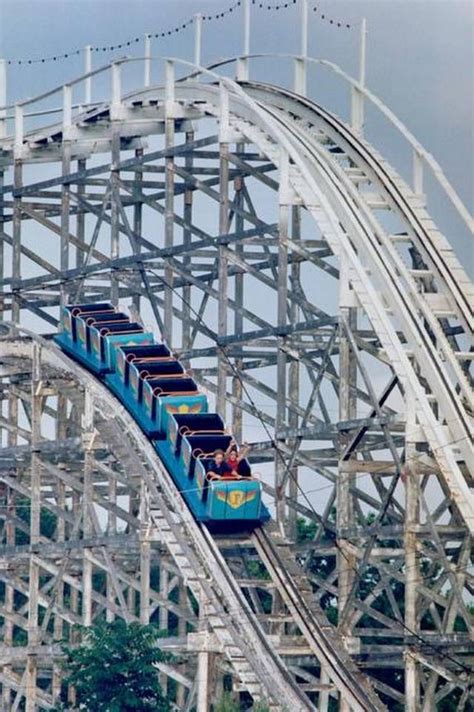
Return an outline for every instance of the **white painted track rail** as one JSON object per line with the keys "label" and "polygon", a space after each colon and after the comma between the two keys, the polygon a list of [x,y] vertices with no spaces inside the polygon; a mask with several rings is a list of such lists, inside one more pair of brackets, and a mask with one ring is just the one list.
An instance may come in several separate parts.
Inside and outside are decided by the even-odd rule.
{"label": "white painted track rail", "polygon": [[[38,317],[55,326],[58,307],[71,288],[88,279],[88,296],[148,299],[161,332],[160,309],[173,333],[173,319],[185,323],[185,307],[161,284],[156,269],[175,276],[178,291],[202,288],[202,310],[209,301],[220,315],[219,333],[210,347],[194,349],[218,364],[199,375],[207,387],[209,373],[218,381],[215,391],[223,413],[226,395],[235,409],[245,399],[234,378],[234,392],[225,392],[226,368],[216,342],[253,349],[250,368],[267,361],[280,376],[300,363],[310,369],[315,394],[325,375],[333,387],[350,390],[327,366],[336,338],[344,338],[347,353],[360,354],[365,347],[399,384],[400,414],[379,404],[384,402],[366,385],[352,390],[364,407],[371,406],[364,423],[350,407],[324,423],[310,412],[317,397],[300,406],[242,369],[241,376],[273,400],[281,422],[281,449],[290,468],[310,465],[335,491],[323,513],[312,511],[303,494],[293,488],[293,509],[320,526],[313,555],[327,534],[324,551],[336,563],[327,580],[317,582],[317,595],[295,562],[297,550],[271,526],[250,538],[293,627],[327,681],[311,680],[317,694],[338,696],[354,710],[384,709],[374,689],[416,711],[409,691],[421,687],[416,665],[424,668],[426,707],[452,683],[464,686],[460,700],[465,704],[469,693],[460,656],[469,650],[456,626],[468,620],[465,592],[473,593],[469,576],[469,535],[474,532],[474,481],[472,376],[474,285],[430,215],[430,195],[423,193],[422,168],[437,180],[456,217],[466,227],[473,221],[436,162],[377,97],[333,64],[300,56],[275,56],[275,59],[329,70],[346,83],[359,101],[371,102],[399,133],[413,152],[416,169],[412,187],[363,136],[363,121],[350,124],[298,92],[250,80],[241,67],[268,55],[247,56],[217,62],[209,69],[173,58],[152,58],[163,69],[164,84],[121,91],[124,72],[141,58],[114,62],[39,97],[8,107],[5,125],[13,129],[0,139],[0,169],[12,170],[12,183],[2,187],[5,249],[12,252],[12,272],[6,270],[2,296],[5,312]],[[249,603],[249,587],[240,584],[225,557],[225,547],[195,523],[141,430],[96,379],[74,365],[49,342],[24,331],[0,343],[0,354],[29,361],[36,346],[51,369],[69,370],[109,423],[101,423],[103,438],[108,438],[121,464],[138,472],[150,493],[146,525],[164,545],[197,601],[203,595],[214,644],[224,654],[241,686],[256,698],[268,698],[274,708],[313,709],[303,685]],[[366,611],[393,636],[384,648],[386,670],[393,660],[408,673],[406,692],[391,690],[377,676],[376,648],[360,628],[347,637],[329,625],[319,601],[324,594],[337,600],[340,614],[339,567],[352,577],[353,618],[359,620]],[[355,429],[352,443],[373,426],[370,443],[390,452],[379,471],[372,472],[370,445],[354,454],[352,495],[362,513],[367,505],[377,511],[378,522],[388,525],[374,554],[371,546],[382,529],[331,520],[331,506],[349,500],[340,488],[344,426]],[[313,328],[313,362],[305,354],[307,323],[321,313],[317,299],[287,288],[302,263],[314,271],[321,268],[344,283],[344,301],[324,323]],[[380,478],[440,483],[443,499],[426,521],[417,514],[408,523],[408,488],[385,502],[389,487],[380,484]],[[276,222],[266,224],[248,202],[229,199],[229,184],[242,185],[242,175],[273,189]],[[284,294],[271,321],[253,313],[245,302],[242,286],[247,274],[258,279],[276,300]],[[85,107],[72,103],[72,91],[101,74],[111,79],[111,96]],[[205,233],[190,209],[193,191],[217,206],[219,235]],[[136,215],[144,205],[164,216],[165,248],[143,235]],[[61,238],[58,261],[21,235],[22,220]],[[117,203],[110,199],[110,254],[89,243],[84,216],[98,220],[93,232],[94,242],[112,191]],[[380,575],[372,599],[357,598],[358,566],[369,562]],[[198,264],[212,261],[208,283],[192,270],[193,253],[173,242],[173,219],[195,251]],[[56,164],[51,178],[25,180],[22,170],[37,162]],[[287,215],[306,214],[310,240],[294,239]],[[165,136],[164,145],[145,166],[146,139]],[[377,593],[385,586],[393,609],[391,618],[377,610]],[[360,351],[348,311],[368,327]],[[414,615],[405,618],[392,590],[412,592],[405,597]],[[210,336],[198,315],[187,313],[194,335]],[[238,290],[227,300],[229,280],[241,274],[241,304],[236,306]],[[142,274],[148,262],[147,282],[136,293],[128,271]],[[433,615],[438,627],[436,639],[421,626],[423,615]],[[278,465],[271,442],[261,442],[262,459]],[[240,333],[222,328],[228,310],[240,322]],[[230,221],[240,222],[236,246],[226,243]],[[296,339],[302,350],[288,347],[286,338],[300,315]],[[261,422],[278,431],[278,418],[259,409]],[[372,473],[379,499],[364,489],[364,475]],[[419,563],[433,565],[432,590]],[[237,62],[238,82],[224,75],[232,63]],[[62,106],[36,111],[35,103],[54,101]],[[341,541],[349,542],[349,567],[341,555]],[[32,259],[37,278],[20,267]],[[277,478],[268,490],[278,504]],[[175,208],[185,194],[183,217]],[[294,407],[291,423],[281,413]],[[139,182],[149,167],[148,187]],[[310,443],[299,452],[293,441]],[[135,222],[131,231],[124,204]],[[447,681],[437,693],[438,675]],[[119,255],[119,237],[127,244]],[[315,438],[325,446],[314,451]],[[203,139],[194,130],[203,125]]]}
{"label": "white painted track rail", "polygon": [[[313,710],[313,706],[287,669],[266,635],[229,569],[213,538],[206,529],[197,524],[174,483],[152,446],[133,419],[102,383],[58,349],[51,341],[21,330],[14,341],[0,339],[0,358],[15,357],[31,363],[34,347],[39,350],[41,364],[47,369],[67,373],[86,391],[92,408],[97,409],[106,420],[100,427],[100,433],[127,470],[132,471],[142,479],[149,491],[149,519],[141,526],[155,530],[155,535],[165,545],[188,586],[198,601],[206,600],[209,626],[243,686],[253,697],[267,700],[272,709]],[[385,708],[345,651],[328,634],[330,629],[319,622],[296,586],[288,569],[292,557],[277,553],[278,545],[272,544],[271,537],[277,533],[270,527],[267,532],[255,533],[258,548],[263,552],[265,561],[274,578],[287,588],[294,619],[315,655],[344,699],[350,701],[352,710],[376,712]]]}

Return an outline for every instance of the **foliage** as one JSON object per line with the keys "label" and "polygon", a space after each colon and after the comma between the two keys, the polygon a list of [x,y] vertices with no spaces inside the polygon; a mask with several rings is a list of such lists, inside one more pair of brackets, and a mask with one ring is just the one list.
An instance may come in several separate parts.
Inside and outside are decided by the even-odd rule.
{"label": "foliage", "polygon": [[[318,554],[316,545],[308,560],[304,561],[305,567],[314,576],[324,580],[330,575],[336,564],[336,557]],[[370,671],[372,676],[377,678],[387,687],[403,692],[404,682],[403,670],[393,669],[380,669]],[[357,597],[363,600],[368,597],[380,582],[380,575],[375,567],[368,566],[358,582]],[[297,542],[301,544],[313,541],[317,530],[317,523],[298,517],[297,526]],[[437,705],[437,712],[456,712],[461,695],[461,689],[451,690]],[[375,599],[370,606],[390,618],[394,615],[391,601],[383,588],[377,592]],[[324,593],[320,598],[321,605],[331,623],[337,626],[338,614],[336,598]],[[404,614],[404,584],[394,578],[390,580],[391,591],[402,618]],[[420,564],[421,575],[436,580],[443,570],[441,566],[433,566],[427,561]],[[363,615],[359,622],[360,630],[366,625],[370,628],[384,628],[382,623],[368,613]],[[421,621],[422,630],[436,630],[436,625],[430,609],[424,615]],[[405,706],[382,694],[382,700],[388,705],[391,712],[403,712]],[[364,636],[366,644],[393,644],[393,638]],[[454,622],[454,632],[467,632],[466,622],[458,615]],[[358,523],[362,526],[369,526],[375,521],[375,515],[370,514],[358,518]],[[398,541],[387,539],[377,545],[393,548],[398,547]],[[329,706],[330,712],[336,712],[337,706],[335,700],[330,699]],[[322,544],[332,535],[326,532],[321,539]],[[331,512],[330,520],[335,522],[335,512]],[[443,615],[442,607],[438,607],[438,614]]]}
{"label": "foliage", "polygon": [[302,517],[298,517],[297,522],[297,542],[302,543],[313,540],[316,533],[317,527],[317,523],[312,520],[307,520]]}
{"label": "foliage", "polygon": [[[40,512],[40,534],[50,539],[54,536],[57,524],[57,516],[45,507],[41,507]],[[31,503],[29,499],[24,497],[17,497],[15,501],[15,512],[17,517],[29,527],[31,512]],[[30,542],[29,534],[18,528],[16,530],[15,543],[18,545],[24,545]]]}
{"label": "foliage", "polygon": [[[156,643],[160,633],[154,626],[135,623],[128,624],[121,619],[116,619],[113,623],[100,622],[90,628],[83,629],[83,642],[79,647],[64,647],[67,658],[65,665],[67,674],[64,684],[75,686],[77,696],[77,709],[99,712],[168,712],[170,706],[161,689],[155,664],[170,659],[158,649]],[[59,706],[57,710],[70,708]]]}
{"label": "foliage", "polygon": [[[270,580],[270,575],[262,562],[250,559],[251,560],[246,561],[246,568],[249,578],[255,578],[263,580]],[[271,612],[272,602],[272,595],[267,591],[263,589],[258,589],[258,590],[263,611],[268,614]]]}
{"label": "foliage", "polygon": [[[335,563],[334,557],[322,556],[317,556],[317,549],[311,555],[310,562],[304,562],[305,568],[314,575],[322,579],[326,579],[334,569]],[[317,530],[317,522],[298,517],[297,522],[297,544],[313,541]],[[332,595],[325,593],[320,597],[321,605],[325,612],[328,619],[333,625],[337,625],[338,612],[335,600]],[[335,518],[335,511],[331,511],[330,519],[332,522]],[[324,541],[327,541],[328,537],[326,533]]]}
{"label": "foliage", "polygon": [[223,696],[217,703],[214,707],[213,712],[240,712],[240,705],[238,701],[234,700],[229,692],[225,692]]}

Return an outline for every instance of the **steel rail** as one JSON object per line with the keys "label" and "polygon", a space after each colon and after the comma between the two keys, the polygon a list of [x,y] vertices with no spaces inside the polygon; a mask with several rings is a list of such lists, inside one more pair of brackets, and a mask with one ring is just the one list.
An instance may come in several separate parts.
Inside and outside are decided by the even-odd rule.
{"label": "steel rail", "polygon": [[[352,77],[337,64],[328,60],[306,56],[304,60],[308,65],[319,66],[329,70],[339,77],[363,97],[372,103],[377,110],[390,122],[408,143],[418,156],[424,160],[430,169],[433,175],[451,202],[456,211],[472,233],[473,229],[473,219],[461,199],[436,160],[409,130],[405,125],[383,101],[358,80]],[[33,97],[0,107],[0,111],[4,111],[18,107],[24,107],[64,91],[64,87],[72,87],[111,69],[115,65],[119,65],[146,61],[161,62],[172,61],[191,68],[191,72],[177,81],[182,82],[203,75],[213,75],[220,77],[212,71],[231,64],[237,64],[243,60],[258,59],[285,59],[293,61],[301,61],[301,56],[285,53],[251,53],[218,60],[205,67],[197,65],[193,62],[163,56],[123,57],[109,63]],[[107,106],[107,100],[87,105],[95,108],[99,105]],[[126,100],[137,92],[132,92],[122,98]],[[57,113],[56,106],[51,112]],[[11,137],[7,137],[2,141],[6,142]],[[79,102],[77,106],[85,106]],[[6,116],[10,120],[14,117]]]}
{"label": "steel rail", "polygon": [[[339,684],[350,682],[350,695],[345,700],[355,712],[377,712],[386,708],[368,684],[365,676],[356,666],[348,653],[340,651],[332,644],[331,637],[334,633],[334,629],[323,617],[323,613],[317,614],[316,604],[312,597],[311,587],[302,581],[303,575],[298,571],[296,561],[281,552],[286,549],[283,541],[279,547],[276,543],[279,537],[274,527],[270,524],[254,531],[252,541],[265,564],[272,579],[276,584],[284,601],[313,652],[318,655],[324,668],[330,671],[335,683],[334,670],[340,679]],[[303,589],[304,583],[308,587]]]}
{"label": "steel rail", "polygon": [[[304,60],[310,65],[318,65],[331,71],[345,81],[352,88],[357,90],[362,96],[370,101],[375,107],[397,130],[417,154],[425,160],[432,173],[455,208],[457,212],[472,233],[474,221],[463,202],[435,159],[390,108],[385,105],[383,101],[358,80],[352,77],[337,64],[328,60],[310,57],[305,57]],[[238,61],[239,59],[280,58],[295,60],[302,59],[299,55],[276,53],[256,53],[248,55],[221,60],[210,65],[207,69],[214,69]]]}
{"label": "steel rail", "polygon": [[[472,433],[466,412],[460,402],[460,398],[454,387],[459,387],[466,399],[474,405],[472,391],[454,354],[429,306],[423,299],[423,295],[417,292],[415,285],[406,267],[392,246],[374,238],[368,226],[363,223],[361,217],[365,216],[370,220],[370,211],[355,188],[344,175],[342,169],[336,169],[336,164],[330,163],[333,175],[332,184],[338,191],[340,200],[345,202],[353,217],[358,223],[373,251],[380,257],[381,263],[386,266],[385,276],[393,291],[397,291],[404,308],[403,313],[404,319],[410,313],[413,332],[417,334],[422,342],[425,352],[429,352],[432,359],[436,361],[436,368],[450,396],[460,422],[463,424],[465,436],[472,440]],[[455,373],[457,380],[454,384],[450,382],[442,366],[439,352],[442,348],[445,358],[450,358],[450,366]],[[297,133],[301,140],[312,154],[317,161],[318,147],[306,134]],[[424,320],[420,320],[419,315],[421,310],[440,346],[436,348],[427,330]],[[292,130],[291,120],[284,120],[281,116],[274,114],[275,119],[285,123],[287,129]],[[401,276],[408,288],[403,292]],[[379,226],[375,224],[374,234]],[[378,237],[384,231],[378,230]],[[389,258],[390,262],[386,263],[385,257]]]}
{"label": "steel rail", "polygon": [[[447,408],[447,422],[450,430],[459,433],[453,440],[465,455],[466,466],[472,471],[474,464],[472,448],[467,446],[472,442],[472,432],[467,414],[462,407],[454,385],[448,379],[439,355],[429,337],[421,332],[421,325],[416,309],[402,291],[400,283],[394,278],[393,265],[388,265],[384,260],[384,254],[379,248],[376,240],[371,240],[371,247],[387,282],[392,285],[393,294],[396,294],[406,311],[403,315],[407,323],[418,338],[422,337],[423,353],[430,356],[430,361],[424,361],[425,374],[431,363],[431,377],[430,384],[437,395],[440,409]],[[474,531],[474,504],[473,497],[453,455],[449,456],[450,440],[443,437],[441,424],[436,419],[420,383],[416,389],[417,397],[423,412],[425,429],[431,433],[431,444],[436,458],[440,463],[447,459],[442,468],[448,486],[471,531]],[[321,160],[321,156],[316,155],[314,146],[309,143],[301,132],[296,130],[290,120],[283,121],[281,115],[273,119],[283,122],[294,143],[299,146],[298,157],[301,161],[305,152],[310,154],[314,162]],[[349,198],[349,194],[337,188],[339,205],[345,204],[351,213],[353,222],[360,224],[360,209],[355,209]],[[405,357],[405,365],[400,369],[401,364],[393,358],[394,365],[402,382],[411,370],[413,384],[415,375],[410,362]],[[326,161],[326,166],[334,169],[334,165]],[[412,343],[416,345],[416,338],[412,338]],[[341,177],[337,175],[336,184]],[[355,284],[356,294],[359,286]],[[311,171],[309,164],[306,170]],[[406,319],[409,315],[411,323]]]}
{"label": "steel rail", "polygon": [[[331,245],[335,254],[340,254],[341,250],[345,252],[354,271],[353,280],[356,292],[384,345],[391,357],[401,382],[413,389],[419,406],[419,416],[429,441],[443,472],[445,480],[457,505],[470,529],[474,532],[474,506],[472,495],[451,449],[451,440],[447,438],[442,425],[435,417],[425,392],[409,361],[408,357],[373,285],[367,279],[367,273],[354,249],[344,237],[333,207],[320,189],[313,173],[311,163],[305,160],[303,149],[308,150],[301,142],[301,136],[294,126],[282,128],[278,121],[262,107],[255,104],[242,87],[229,80],[222,80],[229,89],[232,110],[258,130],[251,131],[240,123],[239,128],[251,140],[261,147],[274,162],[278,165],[281,150],[287,151],[301,175],[301,185],[298,191],[317,221],[325,221],[324,229],[327,237],[332,236]],[[438,363],[432,371],[432,376],[438,379],[442,373]],[[263,137],[259,131],[272,138],[274,144],[264,145]],[[386,271],[383,262],[377,254],[377,270]],[[472,455],[469,450],[466,460],[467,465],[472,467]],[[447,419],[449,424],[455,422],[457,416],[455,412]],[[458,445],[463,450],[465,438],[460,438]],[[445,405],[441,397],[440,406]],[[466,436],[471,440],[470,431]],[[214,88],[207,86],[208,92]]]}
{"label": "steel rail", "polygon": [[[468,294],[461,288],[459,273],[463,276],[462,284],[470,282],[448,243],[443,244],[442,249],[450,252],[448,259],[436,244],[432,233],[423,224],[429,217],[424,209],[410,204],[409,199],[417,198],[407,186],[401,187],[399,179],[385,161],[381,161],[375,154],[371,146],[357,135],[340,119],[318,104],[291,91],[270,85],[259,84],[248,82],[244,86],[249,88],[251,94],[262,92],[262,86],[265,97],[276,97],[278,108],[285,109],[285,102],[281,99],[287,99],[292,105],[292,111],[298,104],[305,112],[305,116],[317,117],[324,122],[325,128],[332,130],[331,139],[335,135],[337,144],[342,147],[346,146],[351,148],[353,153],[377,178],[380,185],[393,202],[410,227],[420,251],[434,267],[438,277],[444,283],[458,308],[459,320],[463,323],[467,334],[474,332],[474,306]],[[425,213],[422,218],[418,215],[421,210]]]}

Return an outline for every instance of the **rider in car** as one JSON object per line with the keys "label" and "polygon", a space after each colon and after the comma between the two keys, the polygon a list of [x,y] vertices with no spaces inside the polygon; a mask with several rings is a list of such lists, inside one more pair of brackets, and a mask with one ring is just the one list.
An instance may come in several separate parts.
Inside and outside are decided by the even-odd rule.
{"label": "rider in car", "polygon": [[225,460],[225,455],[224,451],[219,449],[214,454],[214,460],[212,464],[211,464],[207,473],[207,479],[211,480],[220,479],[230,479],[234,477],[233,472],[231,467]]}
{"label": "rider in car", "polygon": [[249,450],[249,445],[245,442],[238,451],[237,444],[233,439],[225,454],[225,461],[231,468],[234,476],[245,477],[251,477],[250,467],[245,459]]}

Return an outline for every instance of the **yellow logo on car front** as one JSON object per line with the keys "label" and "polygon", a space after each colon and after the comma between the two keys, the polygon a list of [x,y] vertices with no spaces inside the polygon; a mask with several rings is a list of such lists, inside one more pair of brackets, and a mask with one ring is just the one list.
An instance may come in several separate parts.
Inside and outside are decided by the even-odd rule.
{"label": "yellow logo on car front", "polygon": [[228,493],[227,498],[227,503],[233,508],[238,508],[244,503],[245,497],[244,492],[240,490],[233,490]]}
{"label": "yellow logo on car front", "polygon": [[242,490],[232,490],[228,491],[218,490],[216,494],[219,500],[227,503],[231,508],[236,509],[242,506],[242,505],[255,499],[257,492],[255,491],[246,492]]}
{"label": "yellow logo on car front", "polygon": [[200,413],[202,409],[202,405],[203,404],[199,403],[195,405],[191,405],[184,403],[177,405],[166,405],[166,411],[171,414],[191,414]]}

